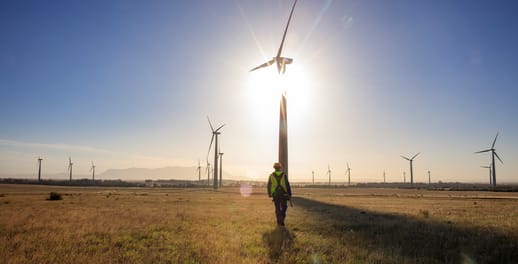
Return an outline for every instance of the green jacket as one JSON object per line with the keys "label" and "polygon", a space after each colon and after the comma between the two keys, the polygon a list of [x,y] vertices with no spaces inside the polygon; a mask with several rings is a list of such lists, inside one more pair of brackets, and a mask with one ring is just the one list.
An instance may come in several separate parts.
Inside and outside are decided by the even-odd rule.
{"label": "green jacket", "polygon": [[281,171],[274,171],[274,172],[270,174],[268,181],[267,187],[267,191],[269,196],[276,196],[284,194],[289,194],[287,195],[291,196],[291,189],[287,175],[285,175],[285,173]]}

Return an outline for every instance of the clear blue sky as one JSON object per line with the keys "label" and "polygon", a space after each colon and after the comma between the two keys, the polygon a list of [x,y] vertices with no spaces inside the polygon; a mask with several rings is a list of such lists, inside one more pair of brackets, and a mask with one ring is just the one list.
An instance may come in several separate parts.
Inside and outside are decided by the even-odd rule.
{"label": "clear blue sky", "polygon": [[[35,173],[37,156],[44,156],[47,174],[65,172],[68,156],[73,156],[78,173],[88,174],[90,160],[95,160],[100,172],[109,168],[183,166],[204,162],[211,135],[205,116],[210,115],[216,125],[226,123],[221,139],[226,171],[234,175],[263,178],[276,158],[278,98],[258,92],[257,79],[275,72],[249,73],[249,69],[275,55],[292,2],[288,1],[1,1],[0,6],[0,174]],[[497,164],[498,181],[518,181],[518,33],[518,3],[514,1],[320,1],[298,0],[283,54],[295,59],[291,69],[304,68],[298,75],[308,79],[303,97],[296,90],[288,92],[289,126],[290,169],[292,179],[310,179],[312,169],[322,182],[329,163],[337,181],[343,181],[346,161],[350,163],[354,181],[381,181],[383,169],[387,171],[389,181],[400,181],[403,170],[408,172],[408,163],[398,156],[423,152],[414,163],[416,181],[426,181],[425,172],[430,169],[435,180],[477,182],[487,182],[487,171],[478,166],[489,164],[489,155],[472,153],[489,147],[496,133],[501,132],[495,148],[506,164]]]}

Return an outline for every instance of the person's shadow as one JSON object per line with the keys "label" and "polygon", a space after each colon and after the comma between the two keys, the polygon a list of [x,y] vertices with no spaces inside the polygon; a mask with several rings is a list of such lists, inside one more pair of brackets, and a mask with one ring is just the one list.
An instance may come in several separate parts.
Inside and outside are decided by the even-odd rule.
{"label": "person's shadow", "polygon": [[410,263],[518,263],[518,234],[514,232],[504,232],[496,228],[456,224],[439,219],[429,219],[428,213],[422,217],[418,217],[400,214],[377,212],[344,205],[339,205],[303,197],[294,197],[294,203],[321,222],[328,220],[332,223],[328,225],[310,225],[307,229],[337,241],[348,241],[352,243],[340,242],[340,247],[356,245],[371,251],[378,250],[394,256],[395,260],[385,257],[379,262],[386,263],[391,263],[395,261]]}
{"label": "person's shadow", "polygon": [[274,230],[268,231],[263,234],[263,240],[266,244],[268,246],[270,259],[274,261],[278,260],[282,257],[283,253],[289,254],[293,245],[295,239],[295,235],[285,228],[283,227],[276,227]]}

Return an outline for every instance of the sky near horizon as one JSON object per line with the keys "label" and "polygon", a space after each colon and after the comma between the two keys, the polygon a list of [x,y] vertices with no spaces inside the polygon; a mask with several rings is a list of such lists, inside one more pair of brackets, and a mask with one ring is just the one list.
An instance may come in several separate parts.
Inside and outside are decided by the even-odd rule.
{"label": "sky near horizon", "polygon": [[381,181],[385,169],[388,181],[402,181],[403,172],[409,173],[409,164],[399,156],[422,152],[414,161],[414,177],[417,182],[428,182],[427,170],[431,171],[433,181],[488,182],[488,170],[479,167],[490,164],[490,154],[472,154],[490,147],[497,132],[496,149],[504,164],[497,163],[497,182],[518,182],[518,19],[517,1],[325,1],[298,0],[282,54],[295,60],[280,80],[273,66],[250,73],[250,69],[270,59],[276,54],[292,2],[283,0],[259,1],[197,1],[0,1],[0,175],[36,173],[38,156],[44,157],[44,174],[65,173],[70,155],[77,174],[89,174],[91,159],[96,163],[98,173],[114,168],[181,166],[204,166],[211,137],[207,115],[216,127],[224,123],[220,140],[225,170],[232,175],[261,179],[266,177],[277,158],[277,138],[280,82],[287,91],[290,175],[291,180],[310,180],[314,170],[316,181],[327,182],[326,170],[330,165],[333,181],[345,181],[346,162],[350,165],[352,182]]}

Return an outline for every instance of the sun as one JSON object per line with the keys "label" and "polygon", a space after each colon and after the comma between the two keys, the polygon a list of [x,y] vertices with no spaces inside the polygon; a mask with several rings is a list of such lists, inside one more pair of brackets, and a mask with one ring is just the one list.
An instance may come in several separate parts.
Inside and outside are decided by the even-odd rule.
{"label": "sun", "polygon": [[275,67],[264,68],[250,73],[247,82],[247,102],[254,120],[262,126],[277,126],[279,115],[279,104],[282,94],[285,93],[287,98],[288,116],[288,122],[294,121],[296,122],[303,118],[305,113],[308,111],[312,83],[309,75],[305,70],[302,64],[288,66],[284,75],[278,75]]}

